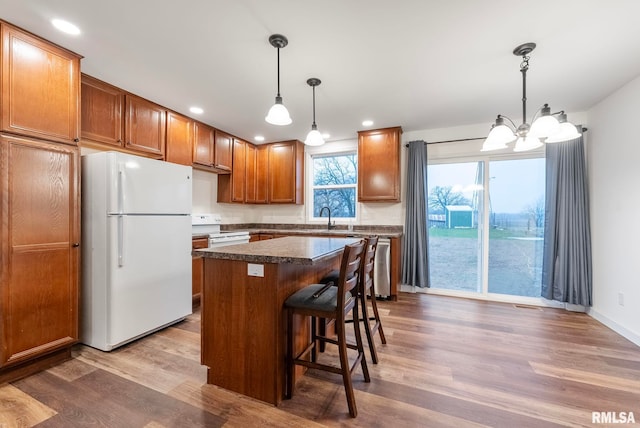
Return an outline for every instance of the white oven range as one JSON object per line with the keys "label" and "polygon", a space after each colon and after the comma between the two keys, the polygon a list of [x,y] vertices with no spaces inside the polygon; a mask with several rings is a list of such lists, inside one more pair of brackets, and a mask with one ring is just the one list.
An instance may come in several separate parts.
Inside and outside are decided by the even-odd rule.
{"label": "white oven range", "polygon": [[249,232],[245,230],[221,231],[222,218],[220,214],[192,214],[192,235],[209,235],[209,248],[213,248],[231,245],[249,243]]}

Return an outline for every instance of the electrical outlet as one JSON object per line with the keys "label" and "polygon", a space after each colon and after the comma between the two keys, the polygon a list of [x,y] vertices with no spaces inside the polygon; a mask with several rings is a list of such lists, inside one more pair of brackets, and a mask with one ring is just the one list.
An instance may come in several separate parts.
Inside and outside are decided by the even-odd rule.
{"label": "electrical outlet", "polygon": [[618,295],[618,303],[620,306],[624,306],[624,294],[621,292],[619,292]]}

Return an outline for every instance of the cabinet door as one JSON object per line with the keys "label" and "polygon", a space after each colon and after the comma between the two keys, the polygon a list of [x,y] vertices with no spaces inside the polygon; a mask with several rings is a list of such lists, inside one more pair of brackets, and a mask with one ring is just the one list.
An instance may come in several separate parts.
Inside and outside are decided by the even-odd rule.
{"label": "cabinet door", "polygon": [[153,155],[158,158],[163,158],[165,151],[165,136],[166,110],[160,106],[139,97],[127,94],[125,97],[126,113],[125,126],[126,148],[142,152]]}
{"label": "cabinet door", "polygon": [[82,139],[118,147],[122,147],[123,121],[122,122],[124,103],[124,91],[86,75],[82,75],[81,96],[82,101],[81,106],[81,133]]}
{"label": "cabinet door", "polygon": [[80,61],[79,56],[2,22],[1,26],[2,38],[2,52],[1,129],[7,132],[75,145],[79,140],[79,129]]}
{"label": "cabinet door", "polygon": [[192,127],[193,121],[189,118],[173,112],[168,112],[167,117],[166,153],[165,161],[190,166],[193,164],[192,154]]}
{"label": "cabinet door", "polygon": [[257,182],[256,169],[256,163],[257,159],[256,156],[257,152],[256,148],[253,144],[247,143],[245,146],[245,202],[250,203],[255,203],[256,201]]}
{"label": "cabinet door", "polygon": [[[203,256],[192,256],[192,299],[194,303],[199,301],[203,285],[204,271]],[[194,238],[192,241],[192,249],[198,249],[207,248],[209,243],[208,238]]]}
{"label": "cabinet door", "polygon": [[194,142],[193,163],[209,167],[214,167],[214,132],[213,128],[198,122],[194,122]]}
{"label": "cabinet door", "polygon": [[402,132],[400,127],[358,132],[358,201],[373,201],[400,202],[400,136]]}
{"label": "cabinet door", "polygon": [[269,169],[268,177],[269,203],[290,203],[303,204],[303,150],[302,143],[295,141],[269,144],[269,153],[268,157]]}
{"label": "cabinet door", "polygon": [[269,145],[258,145],[256,148],[256,163],[255,167],[256,177],[256,190],[255,203],[267,204],[268,200],[268,161]]}
{"label": "cabinet door", "polygon": [[232,159],[233,137],[221,131],[217,130],[215,132],[215,153],[214,166],[218,169],[226,171],[232,171]]}
{"label": "cabinet door", "polygon": [[73,344],[78,338],[79,223],[79,150],[75,147],[3,136],[0,139],[0,187],[2,191],[0,220],[2,240],[0,283],[0,366],[21,362]]}
{"label": "cabinet door", "polygon": [[233,164],[231,176],[231,202],[244,202],[245,198],[245,185],[246,163],[246,149],[247,143],[238,139],[233,139]]}

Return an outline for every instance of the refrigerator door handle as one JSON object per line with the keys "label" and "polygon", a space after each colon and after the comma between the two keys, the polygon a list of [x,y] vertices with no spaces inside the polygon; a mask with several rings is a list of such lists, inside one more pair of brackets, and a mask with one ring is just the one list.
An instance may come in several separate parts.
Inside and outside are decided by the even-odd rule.
{"label": "refrigerator door handle", "polygon": [[124,218],[122,215],[118,215],[117,220],[117,229],[118,237],[117,248],[118,266],[123,268],[124,264]]}
{"label": "refrigerator door handle", "polygon": [[123,213],[124,207],[124,166],[121,162],[118,165],[118,177],[117,185],[118,187],[117,192],[118,202],[117,200],[118,206],[118,213]]}

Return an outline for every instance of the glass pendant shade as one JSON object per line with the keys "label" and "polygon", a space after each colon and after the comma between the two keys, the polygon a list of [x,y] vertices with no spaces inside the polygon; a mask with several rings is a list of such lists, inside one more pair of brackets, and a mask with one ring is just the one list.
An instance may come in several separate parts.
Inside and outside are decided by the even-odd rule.
{"label": "glass pendant shade", "polygon": [[483,144],[482,151],[489,151],[502,149],[507,148],[506,144],[514,141],[516,137],[511,129],[506,125],[497,125],[492,128],[487,138]]}
{"label": "glass pendant shade", "polygon": [[569,122],[564,122],[559,125],[560,129],[557,133],[549,137],[545,141],[545,143],[555,143],[568,141],[574,139],[578,138],[582,135],[578,131],[576,126]]}
{"label": "glass pendant shade", "polygon": [[307,135],[306,140],[305,138],[304,144],[310,146],[319,146],[324,144],[325,143],[324,139],[319,131],[314,127]]}
{"label": "glass pendant shade", "polygon": [[519,137],[516,142],[516,144],[514,148],[514,152],[522,152],[532,150],[540,147],[544,144],[536,137],[528,135],[524,137]]}
{"label": "glass pendant shade", "polygon": [[282,103],[282,97],[276,97],[276,101],[274,105],[270,109],[265,119],[269,123],[275,125],[288,125],[292,123],[292,120],[287,109]]}
{"label": "glass pendant shade", "polygon": [[559,121],[554,117],[550,115],[546,116],[542,116],[536,119],[531,126],[528,135],[535,136],[533,137],[543,138],[551,136],[559,131]]}

